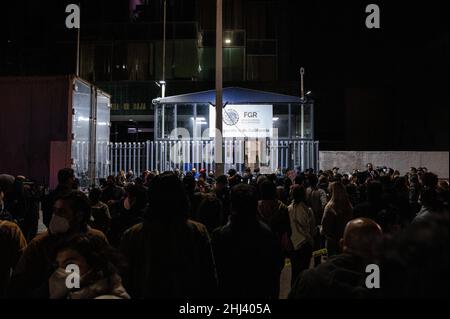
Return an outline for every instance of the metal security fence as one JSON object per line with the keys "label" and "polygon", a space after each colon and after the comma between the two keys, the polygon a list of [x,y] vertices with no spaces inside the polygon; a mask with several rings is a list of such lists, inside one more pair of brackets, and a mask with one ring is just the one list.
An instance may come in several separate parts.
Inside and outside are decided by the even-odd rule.
{"label": "metal security fence", "polygon": [[92,156],[91,152],[94,152],[89,141],[74,141],[72,145],[72,167],[75,171],[75,173],[79,180],[81,187],[88,187],[93,183],[92,178],[93,175],[96,181],[109,175],[111,171],[111,162],[110,153],[111,143],[98,141],[95,146],[95,156]]}
{"label": "metal security fence", "polygon": [[[187,171],[193,168],[199,169],[204,168],[208,171],[213,171],[215,163],[215,149],[213,140],[203,141],[182,140],[178,141],[149,141],[142,143],[109,143],[109,174],[115,175],[122,170],[126,171],[131,170],[136,173],[148,170],[160,172],[170,170],[178,169],[182,171]],[[232,167],[241,172],[247,167],[259,167],[262,173],[271,173],[279,171],[285,168],[298,168],[302,170],[312,168],[318,171],[319,167],[319,142],[311,140],[277,140],[265,139],[259,140],[223,139],[222,156],[226,172]]]}

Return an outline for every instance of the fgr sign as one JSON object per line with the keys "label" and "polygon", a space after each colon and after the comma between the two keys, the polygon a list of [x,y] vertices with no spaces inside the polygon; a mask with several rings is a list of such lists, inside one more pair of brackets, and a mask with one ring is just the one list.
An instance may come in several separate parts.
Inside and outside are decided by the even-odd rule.
{"label": "fgr sign", "polygon": [[[222,134],[224,138],[264,138],[273,136],[273,105],[228,105],[223,110],[223,130]],[[210,137],[215,137],[215,118],[216,116],[215,107],[210,106],[209,113],[210,133]]]}

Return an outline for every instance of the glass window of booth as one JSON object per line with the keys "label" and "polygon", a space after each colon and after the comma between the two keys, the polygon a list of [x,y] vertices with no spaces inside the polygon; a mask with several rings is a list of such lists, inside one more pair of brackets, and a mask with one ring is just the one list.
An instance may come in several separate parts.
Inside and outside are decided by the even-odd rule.
{"label": "glass window of booth", "polygon": [[292,124],[292,138],[297,139],[314,139],[313,128],[313,104],[296,104],[292,106],[291,111],[292,115],[291,117],[292,121],[291,126]]}
{"label": "glass window of booth", "polygon": [[194,129],[194,139],[198,140],[200,139],[204,139],[208,140],[210,139],[209,130],[209,105],[207,104],[197,104],[196,107],[196,117]]}
{"label": "glass window of booth", "polygon": [[175,128],[175,105],[159,105],[156,111],[157,131],[157,138],[162,139],[169,139],[171,135]]}
{"label": "glass window of booth", "polygon": [[[215,129],[210,127],[210,119],[209,112],[211,107],[207,104],[163,104],[156,107],[156,138],[176,140],[182,139],[199,140],[210,140],[209,129]],[[313,103],[307,104],[273,104],[273,137],[284,139],[314,139],[313,128],[314,115],[313,112]]]}
{"label": "glass window of booth", "polygon": [[176,133],[171,135],[171,139],[178,140],[178,139],[189,140],[193,137],[194,115],[194,105],[190,104],[177,104],[176,107]]}
{"label": "glass window of booth", "polygon": [[286,104],[280,104],[278,105],[274,105],[273,108],[273,137],[276,138],[276,137],[281,138],[288,138],[289,136],[289,127],[290,123],[289,112],[289,108],[290,106]]}

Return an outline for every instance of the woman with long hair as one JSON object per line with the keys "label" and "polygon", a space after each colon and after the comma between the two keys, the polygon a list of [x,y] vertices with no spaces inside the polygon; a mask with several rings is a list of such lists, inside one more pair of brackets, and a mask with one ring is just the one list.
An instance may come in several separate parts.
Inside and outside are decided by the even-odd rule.
{"label": "woman with long hair", "polygon": [[292,203],[288,208],[290,222],[291,234],[292,251],[290,256],[292,273],[291,282],[291,287],[294,284],[299,274],[304,270],[308,269],[311,261],[314,244],[314,232],[316,225],[314,214],[311,208],[306,205],[306,192],[303,185],[294,185],[291,190]]}
{"label": "woman with long hair", "polygon": [[332,256],[338,254],[340,250],[339,247],[339,242],[343,235],[346,224],[352,219],[352,206],[347,191],[341,182],[332,182],[329,187],[331,198],[325,207],[322,223],[322,229],[321,233],[325,236],[326,242],[326,247],[328,252],[328,256]]}

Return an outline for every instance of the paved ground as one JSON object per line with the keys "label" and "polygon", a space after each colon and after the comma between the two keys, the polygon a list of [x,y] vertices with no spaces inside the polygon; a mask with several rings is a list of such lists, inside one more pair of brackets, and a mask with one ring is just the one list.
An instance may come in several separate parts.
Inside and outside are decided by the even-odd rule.
{"label": "paved ground", "polygon": [[285,266],[281,274],[280,279],[280,293],[279,298],[282,299],[287,299],[287,297],[290,291],[291,271],[291,269],[290,262],[287,261]]}

